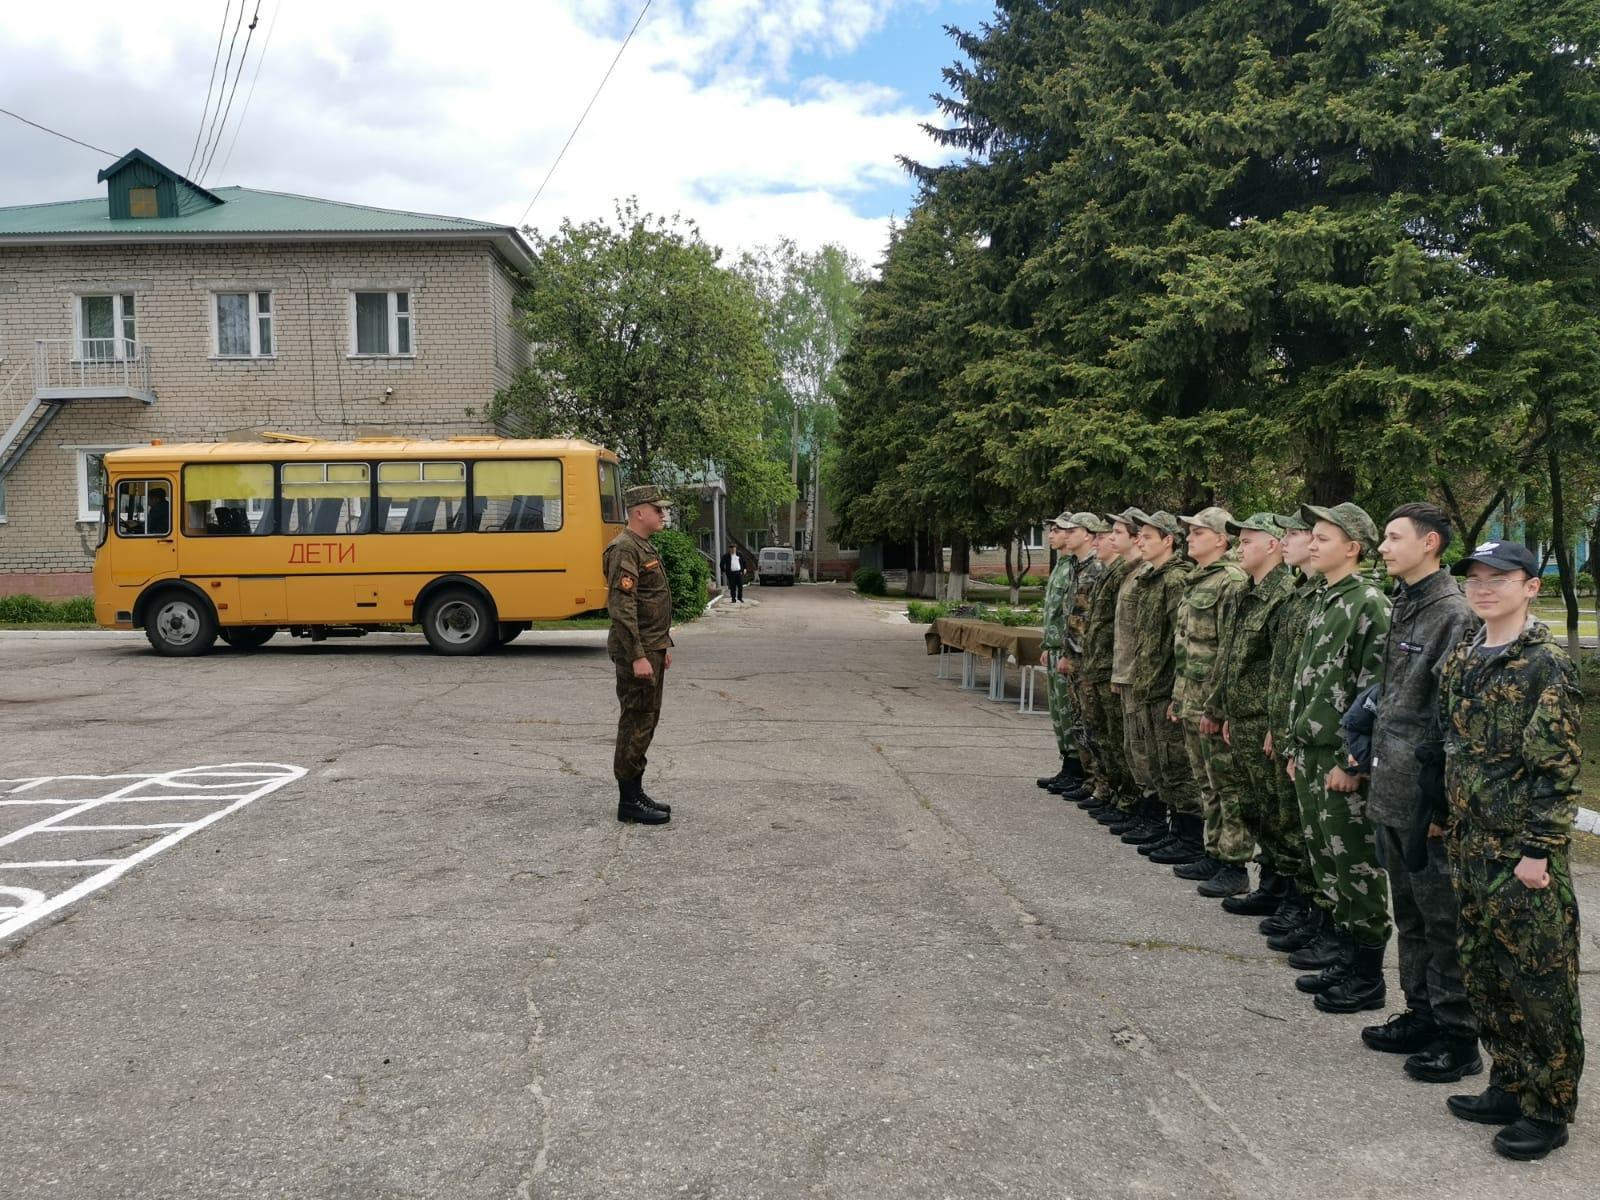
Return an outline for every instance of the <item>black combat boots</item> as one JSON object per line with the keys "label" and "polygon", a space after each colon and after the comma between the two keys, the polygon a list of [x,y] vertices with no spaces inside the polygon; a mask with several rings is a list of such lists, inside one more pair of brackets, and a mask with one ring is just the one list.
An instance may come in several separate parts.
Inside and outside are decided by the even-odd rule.
{"label": "black combat boots", "polygon": [[1204,830],[1202,817],[1191,814],[1174,814],[1172,818],[1173,838],[1171,847],[1152,852],[1149,856],[1151,862],[1169,866],[1193,863],[1205,856],[1203,841]]}
{"label": "black combat boots", "polygon": [[1221,906],[1224,911],[1234,915],[1255,916],[1267,916],[1275,913],[1288,892],[1287,882],[1268,867],[1262,866],[1260,873],[1260,881],[1257,888],[1244,894],[1228,893]]}
{"label": "black combat boots", "polygon": [[1225,865],[1202,850],[1201,856],[1186,863],[1174,865],[1173,872],[1177,878],[1194,881],[1211,880]]}
{"label": "black combat boots", "polygon": [[1528,1117],[1522,1117],[1496,1134],[1492,1143],[1495,1151],[1505,1157],[1519,1161],[1534,1161],[1544,1158],[1551,1151],[1567,1144],[1569,1136],[1567,1123],[1549,1121]]}
{"label": "black combat boots", "polygon": [[1042,777],[1036,780],[1036,785],[1042,789],[1051,789],[1056,785],[1065,784],[1068,780],[1068,760],[1063,758],[1061,768],[1054,776]]}
{"label": "black combat boots", "polygon": [[1299,976],[1294,983],[1298,991],[1310,994],[1319,994],[1329,990],[1345,980],[1353,968],[1354,944],[1341,936],[1337,940],[1337,956],[1319,971]]}
{"label": "black combat boots", "polygon": [[1431,1018],[1408,1009],[1404,1012],[1390,1017],[1384,1024],[1365,1027],[1361,1032],[1362,1041],[1369,1048],[1380,1052],[1413,1055],[1426,1050],[1440,1037],[1440,1030]]}
{"label": "black combat boots", "polygon": [[1316,1007],[1323,1012],[1339,1014],[1351,1013],[1383,1007],[1386,1002],[1386,986],[1383,968],[1386,943],[1368,944],[1355,943],[1351,968],[1344,978],[1315,998]]}
{"label": "black combat boots", "polygon": [[1312,903],[1296,888],[1291,884],[1286,895],[1272,915],[1261,921],[1258,926],[1259,932],[1265,936],[1269,936],[1286,933],[1300,926],[1307,919]]}
{"label": "black combat boots", "polygon": [[638,779],[619,781],[619,800],[617,812],[617,821],[651,825],[662,824],[670,821],[670,812],[649,803],[644,796]]}
{"label": "black combat boots", "polygon": [[1136,810],[1139,816],[1139,822],[1120,837],[1124,843],[1139,847],[1141,853],[1146,853],[1146,847],[1153,847],[1170,836],[1164,808],[1158,799],[1147,797],[1141,800]]}
{"label": "black combat boots", "polygon": [[1282,952],[1292,952],[1309,945],[1320,937],[1328,925],[1328,913],[1313,903],[1308,905],[1304,918],[1299,924],[1288,930],[1270,935],[1267,944],[1271,949]]}
{"label": "black combat boots", "polygon": [[1516,1096],[1492,1084],[1479,1095],[1455,1095],[1448,1097],[1446,1103],[1450,1112],[1459,1119],[1482,1124],[1509,1125],[1521,1119],[1521,1107]]}
{"label": "black combat boots", "polygon": [[1220,898],[1230,899],[1239,897],[1249,889],[1249,880],[1246,868],[1240,864],[1224,864],[1220,870],[1209,879],[1199,884],[1196,891],[1203,897],[1215,899]]}
{"label": "black combat boots", "polygon": [[1303,971],[1315,971],[1331,965],[1348,952],[1345,937],[1336,929],[1331,920],[1325,920],[1321,933],[1309,943],[1291,952],[1287,963],[1291,968]]}
{"label": "black combat boots", "polygon": [[1476,1037],[1445,1034],[1441,1033],[1431,1044],[1408,1057],[1402,1066],[1409,1077],[1422,1082],[1455,1082],[1468,1075],[1476,1075],[1482,1072],[1483,1064]]}

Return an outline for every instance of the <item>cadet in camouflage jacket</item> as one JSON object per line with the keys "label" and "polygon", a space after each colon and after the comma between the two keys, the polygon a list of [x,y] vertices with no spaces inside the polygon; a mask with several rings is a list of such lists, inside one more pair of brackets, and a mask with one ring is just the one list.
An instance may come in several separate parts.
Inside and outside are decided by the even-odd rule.
{"label": "cadet in camouflage jacket", "polygon": [[[1578,914],[1568,861],[1569,834],[1575,814],[1579,765],[1579,697],[1572,664],[1541,623],[1530,619],[1522,635],[1503,647],[1485,648],[1483,632],[1455,647],[1441,668],[1440,708],[1445,737],[1446,785],[1450,814],[1448,845],[1461,904],[1458,944],[1468,996],[1493,1062],[1489,1085],[1515,1096],[1524,1117],[1565,1124],[1574,1119],[1584,1054],[1578,987]],[[1547,858],[1548,886],[1534,890],[1513,874],[1522,857]]]}
{"label": "cadet in camouflage jacket", "polygon": [[[1181,727],[1165,718],[1175,680],[1174,631],[1190,564],[1176,552],[1158,568],[1147,562],[1136,569],[1136,646],[1128,689],[1141,712],[1140,736],[1143,740],[1152,780],[1163,804],[1172,814],[1198,822],[1202,812],[1198,786],[1190,767]],[[1173,534],[1178,524],[1168,513],[1151,514],[1160,529]]]}
{"label": "cadet in camouflage jacket", "polygon": [[1139,795],[1125,749],[1125,732],[1121,700],[1112,693],[1110,682],[1113,671],[1116,605],[1119,588],[1133,564],[1120,556],[1108,564],[1101,562],[1101,569],[1091,589],[1082,660],[1079,669],[1086,721],[1096,748],[1097,765],[1107,790],[1122,811],[1130,812]]}

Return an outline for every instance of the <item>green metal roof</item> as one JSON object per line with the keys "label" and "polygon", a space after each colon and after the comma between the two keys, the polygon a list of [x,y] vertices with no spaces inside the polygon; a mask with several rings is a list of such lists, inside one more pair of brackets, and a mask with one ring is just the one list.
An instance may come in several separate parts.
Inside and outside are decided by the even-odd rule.
{"label": "green metal roof", "polygon": [[241,187],[221,187],[208,190],[220,203],[176,216],[113,220],[106,197],[0,208],[0,244],[187,241],[318,240],[368,240],[389,237],[406,240],[480,239],[494,242],[508,259],[522,266],[530,265],[531,251],[514,228],[475,220],[394,210]]}

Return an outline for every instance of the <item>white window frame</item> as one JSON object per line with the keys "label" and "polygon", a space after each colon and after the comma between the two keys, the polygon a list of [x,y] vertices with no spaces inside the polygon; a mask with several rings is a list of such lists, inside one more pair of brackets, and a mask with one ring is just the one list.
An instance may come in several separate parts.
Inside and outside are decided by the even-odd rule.
{"label": "white window frame", "polygon": [[[1029,526],[1024,535],[1018,542],[1019,547],[1026,550],[1042,551],[1047,548],[1044,526],[1042,524]],[[1037,542],[1033,539],[1037,536]]]}
{"label": "white window frame", "polygon": [[[220,288],[209,291],[209,310],[211,337],[211,357],[222,361],[243,361],[275,358],[278,341],[275,318],[277,307],[276,294],[272,288],[247,289],[237,288]],[[218,308],[219,297],[242,294],[248,296],[250,343],[249,354],[223,354],[220,347],[220,322]],[[263,353],[260,347],[261,318],[265,318],[271,328],[271,351]],[[259,308],[260,298],[264,294],[268,299],[268,312],[262,313]]]}
{"label": "white window frame", "polygon": [[[387,288],[377,287],[351,288],[348,294],[348,358],[375,359],[393,358],[408,359],[416,357],[417,351],[415,289],[408,287]],[[357,295],[379,293],[386,295],[388,320],[387,343],[390,349],[383,352],[363,352],[358,349],[357,318]],[[399,327],[402,319],[407,323],[409,349],[403,353],[395,349],[399,344]],[[406,312],[400,313],[398,309],[398,298],[401,294],[407,297]]]}
{"label": "white window frame", "polygon": [[126,449],[139,443],[123,443],[114,445],[70,447],[75,453],[75,479],[78,514],[77,519],[78,523],[97,523],[101,516],[101,509],[89,505],[87,458],[91,455],[102,456],[115,450]]}
{"label": "white window frame", "polygon": [[[83,328],[83,300],[91,298],[110,297],[113,303],[113,327],[115,331],[112,338],[114,355],[113,361],[124,361],[127,357],[126,351],[128,343],[138,344],[137,329],[140,305],[137,291],[133,289],[119,291],[97,290],[74,293],[72,306],[73,320],[73,362],[97,361],[86,358],[83,352],[86,339]],[[132,338],[127,337],[125,331],[127,320],[124,310],[125,298],[134,298],[134,313],[132,319],[134,329]]]}

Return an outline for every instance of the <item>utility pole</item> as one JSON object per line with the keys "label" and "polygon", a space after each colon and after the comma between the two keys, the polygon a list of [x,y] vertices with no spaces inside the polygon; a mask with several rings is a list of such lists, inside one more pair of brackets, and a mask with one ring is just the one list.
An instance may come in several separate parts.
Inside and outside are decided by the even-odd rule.
{"label": "utility pole", "polygon": [[791,478],[795,491],[791,499],[789,510],[788,545],[793,549],[797,548],[796,537],[797,505],[799,492],[798,479],[799,403],[792,401],[791,458]]}

